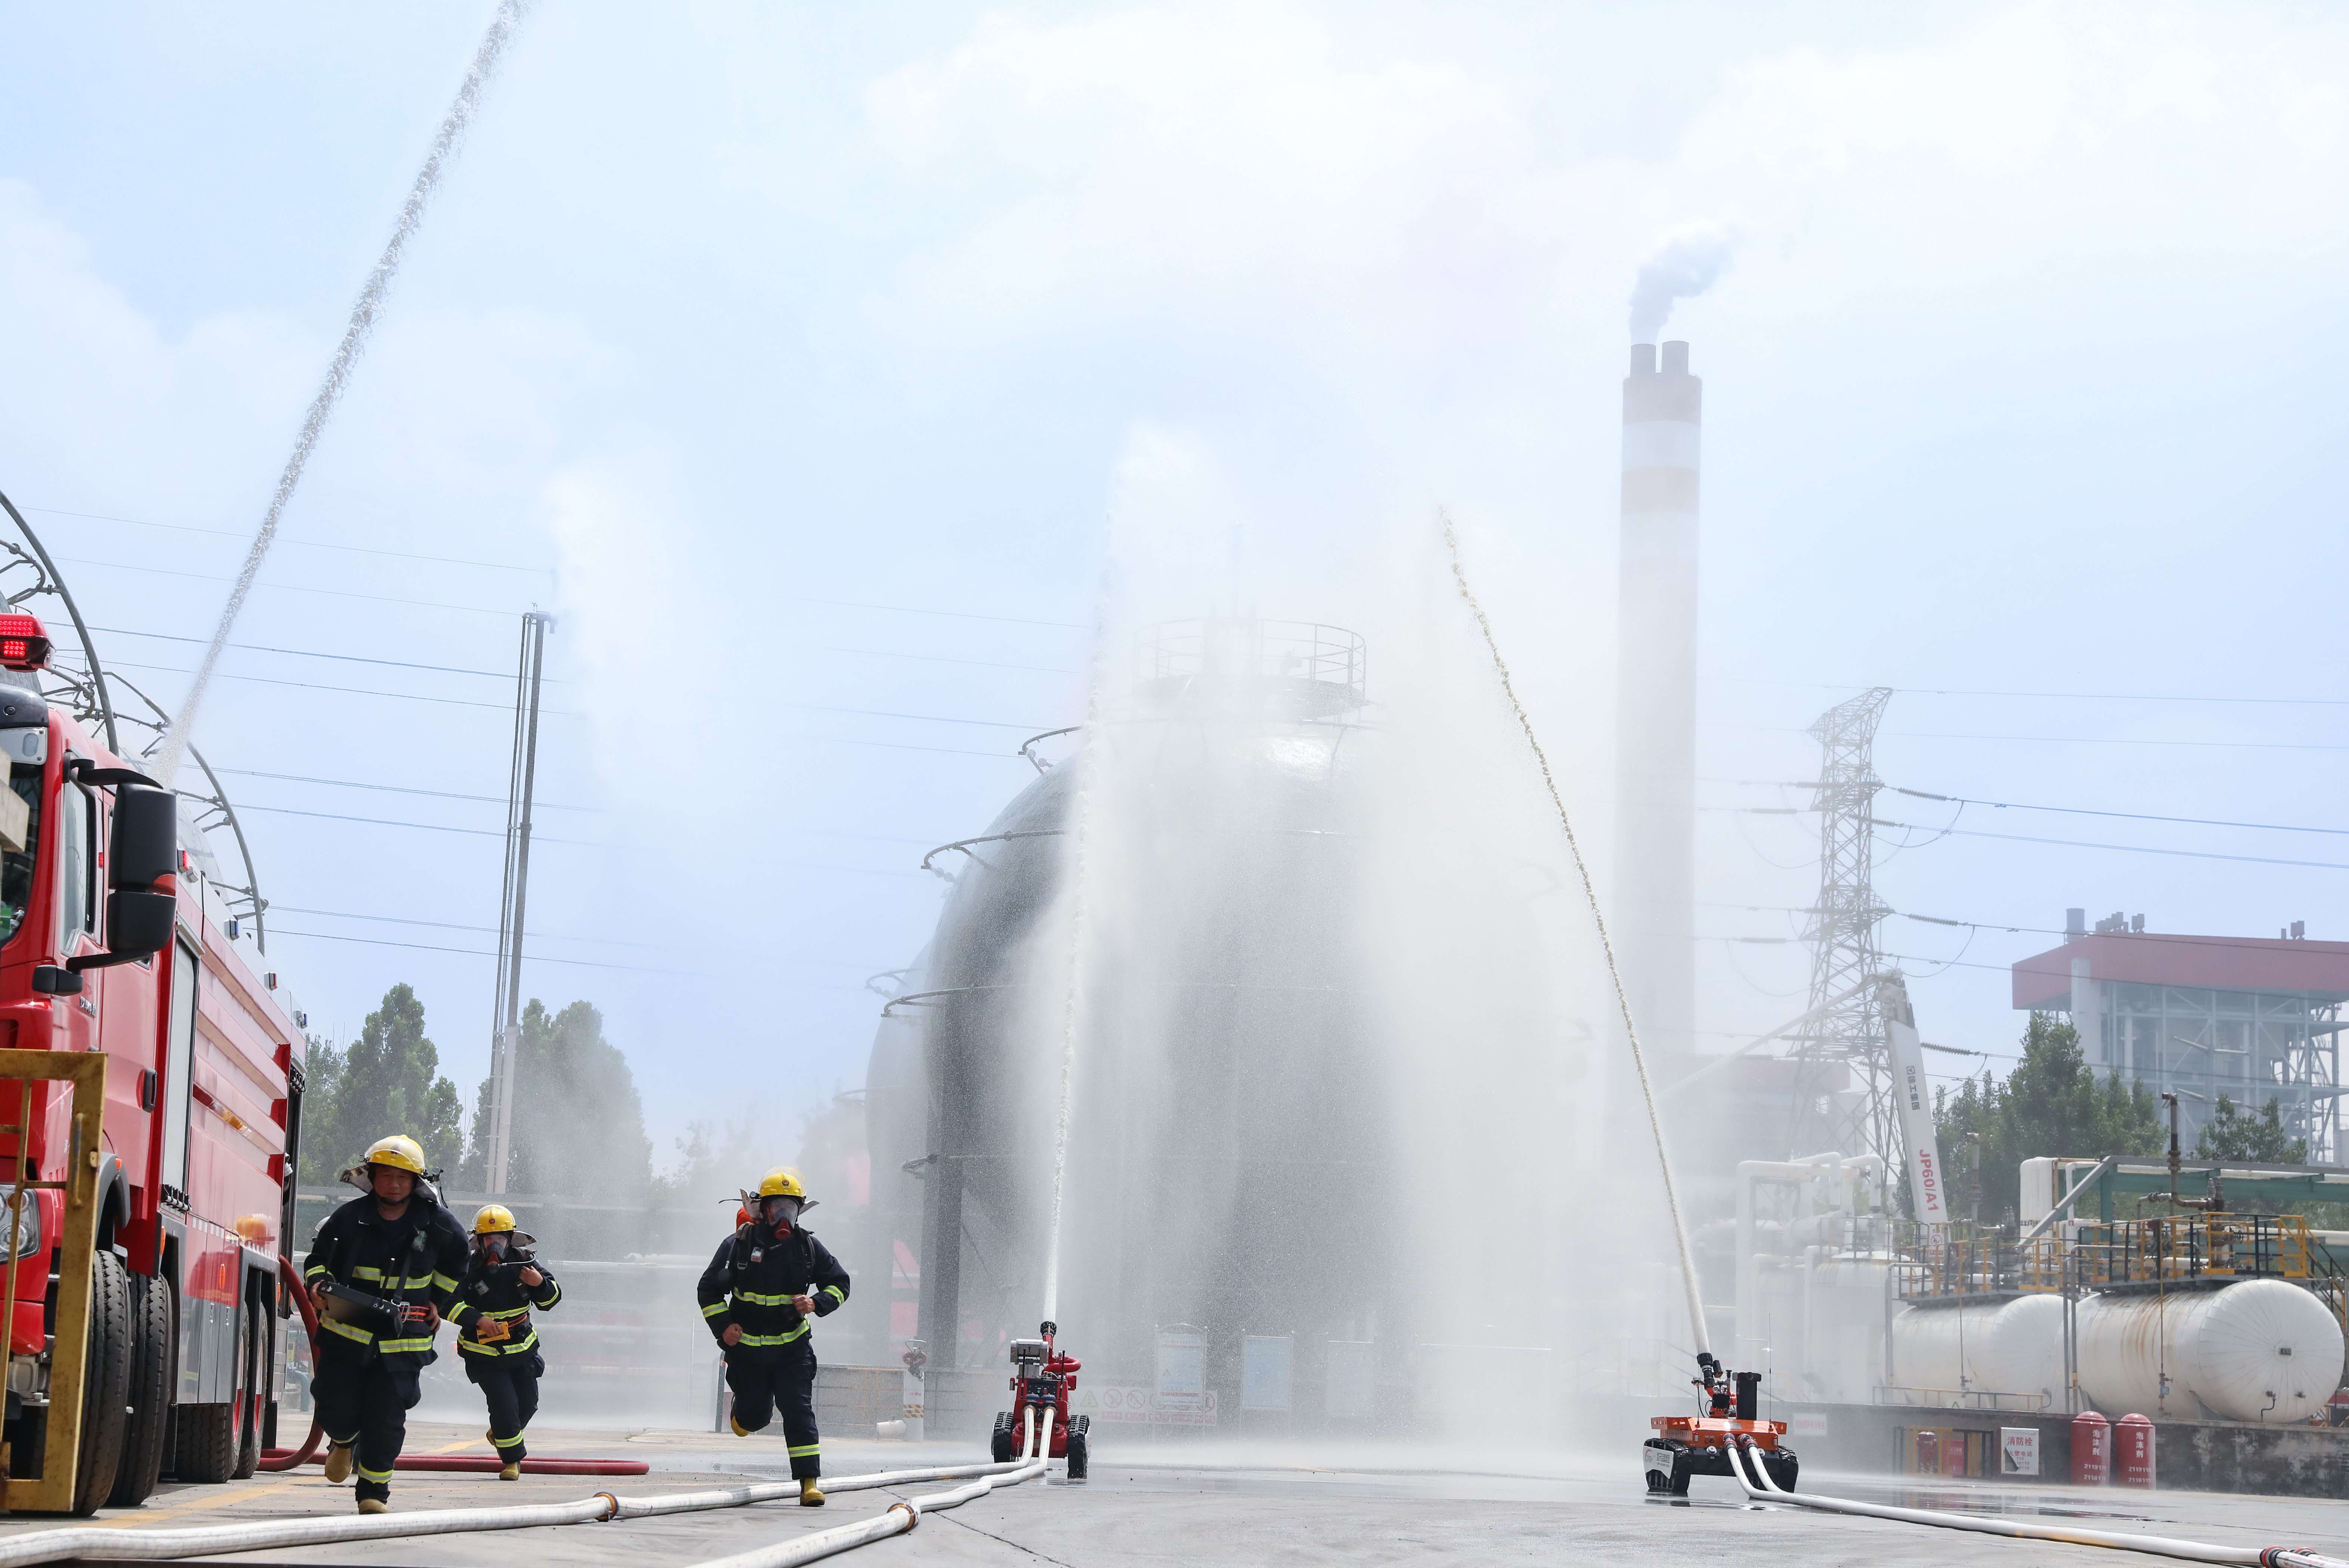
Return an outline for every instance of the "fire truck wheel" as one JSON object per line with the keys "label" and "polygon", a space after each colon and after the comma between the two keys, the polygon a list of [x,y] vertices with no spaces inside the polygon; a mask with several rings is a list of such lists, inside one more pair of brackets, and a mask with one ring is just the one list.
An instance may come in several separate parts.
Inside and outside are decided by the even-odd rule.
{"label": "fire truck wheel", "polygon": [[83,1409],[72,1513],[82,1518],[94,1513],[112,1491],[123,1451],[133,1356],[132,1314],[129,1271],[120,1258],[109,1250],[98,1252],[92,1264],[89,1331],[84,1370]]}
{"label": "fire truck wheel", "polygon": [[1018,1437],[1012,1412],[1000,1412],[997,1417],[990,1442],[990,1451],[993,1462],[1000,1464],[1012,1462]]}
{"label": "fire truck wheel", "polygon": [[244,1367],[240,1395],[241,1411],[241,1434],[233,1479],[251,1479],[257,1471],[260,1451],[261,1408],[266,1398],[265,1378],[262,1370],[267,1357],[268,1345],[262,1289],[252,1289],[247,1292],[246,1321],[244,1327]]}
{"label": "fire truck wheel", "polygon": [[1088,1479],[1090,1416],[1078,1416],[1073,1418],[1066,1441],[1066,1479],[1073,1481]]}
{"label": "fire truck wheel", "polygon": [[176,1345],[172,1294],[164,1277],[131,1274],[129,1283],[133,1347],[131,1357],[126,1434],[108,1507],[137,1507],[152,1493],[158,1481],[171,1426],[171,1362]]}
{"label": "fire truck wheel", "polygon": [[245,1394],[250,1386],[243,1372],[248,1360],[249,1323],[238,1318],[239,1331],[233,1363],[239,1386],[232,1398],[224,1402],[181,1405],[177,1407],[177,1451],[173,1468],[176,1479],[182,1482],[212,1483],[225,1482],[235,1475],[244,1443]]}

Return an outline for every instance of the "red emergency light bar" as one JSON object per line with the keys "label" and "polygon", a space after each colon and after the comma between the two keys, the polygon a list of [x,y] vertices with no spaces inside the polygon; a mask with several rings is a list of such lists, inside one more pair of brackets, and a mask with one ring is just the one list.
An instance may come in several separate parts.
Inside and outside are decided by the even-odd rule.
{"label": "red emergency light bar", "polygon": [[12,671],[29,672],[46,668],[50,657],[51,641],[41,622],[35,616],[24,614],[0,614],[0,666]]}

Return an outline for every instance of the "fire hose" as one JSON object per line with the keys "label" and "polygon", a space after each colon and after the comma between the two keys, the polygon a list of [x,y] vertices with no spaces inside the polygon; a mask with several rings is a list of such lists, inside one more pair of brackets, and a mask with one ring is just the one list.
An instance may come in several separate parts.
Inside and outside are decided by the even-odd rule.
{"label": "fire hose", "polygon": [[1785,1491],[1772,1480],[1766,1469],[1747,1451],[1752,1439],[1743,1439],[1725,1449],[1739,1484],[1751,1500],[1793,1504],[1804,1508],[2009,1537],[2131,1551],[2240,1568],[2349,1568],[2342,1560],[2301,1548],[2220,1546],[2161,1536],[2034,1524],[1975,1515],[1868,1503],[1811,1493]]}
{"label": "fire hose", "polygon": [[[603,1522],[738,1507],[799,1498],[798,1481],[637,1497],[602,1492],[574,1501],[481,1509],[455,1509],[379,1515],[343,1515],[166,1530],[74,1526],[0,1538],[0,1568],[16,1568],[88,1558],[127,1561],[154,1561],[383,1539]],[[1042,1457],[1008,1463],[954,1466],[882,1472],[826,1481],[832,1494],[942,1480],[976,1478],[986,1482],[898,1503],[877,1519],[801,1538],[783,1547],[724,1561],[730,1564],[804,1563],[911,1528],[920,1513],[957,1506],[997,1485],[1014,1484],[1041,1474],[1047,1462]]]}
{"label": "fire hose", "polygon": [[[520,1461],[523,1473],[607,1476],[648,1474],[649,1465],[642,1461],[537,1458]],[[404,1455],[394,1461],[394,1470],[412,1471],[490,1473],[501,1470],[504,1461],[492,1455]],[[318,1331],[316,1307],[308,1289],[295,1270],[291,1260],[280,1255],[281,1276],[301,1315],[314,1368],[318,1363]],[[283,1472],[314,1461],[326,1433],[315,1413],[309,1432],[298,1449],[267,1449],[257,1462],[258,1470]]]}
{"label": "fire hose", "polygon": [[[1048,1407],[1040,1426],[1024,1423],[1021,1459],[1014,1464],[983,1467],[990,1471],[961,1488],[901,1501],[873,1518],[781,1543],[703,1563],[697,1568],[792,1568],[916,1529],[923,1514],[946,1511],[986,1495],[996,1487],[1015,1485],[1042,1476],[1048,1468],[1050,1434],[1056,1413]],[[836,1482],[830,1489],[835,1492],[845,1489]],[[1031,1422],[1035,1412],[1031,1407],[1027,1413]]]}

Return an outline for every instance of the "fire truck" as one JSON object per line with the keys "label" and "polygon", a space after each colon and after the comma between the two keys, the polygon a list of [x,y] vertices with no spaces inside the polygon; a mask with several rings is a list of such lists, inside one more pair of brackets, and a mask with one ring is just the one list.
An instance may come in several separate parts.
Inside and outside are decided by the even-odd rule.
{"label": "fire truck", "polygon": [[288,1257],[303,1078],[303,1035],[240,950],[214,860],[180,797],[101,742],[82,717],[42,692],[51,640],[37,616],[0,613],[0,1315],[9,1332],[0,1502],[12,1511],[89,1512],[142,1502],[168,1470],[182,1480],[218,1481],[253,1474],[268,1435]]}

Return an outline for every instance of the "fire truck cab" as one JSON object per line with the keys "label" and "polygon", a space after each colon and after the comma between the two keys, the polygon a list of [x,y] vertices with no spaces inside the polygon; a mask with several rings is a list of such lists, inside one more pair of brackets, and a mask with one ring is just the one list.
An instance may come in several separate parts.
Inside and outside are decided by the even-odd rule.
{"label": "fire truck cab", "polygon": [[218,869],[176,796],[43,697],[30,674],[47,662],[48,638],[35,616],[0,614],[0,1314],[10,1326],[0,1501],[11,1511],[88,1512],[142,1501],[167,1470],[190,1481],[252,1474],[270,1418],[281,1271],[291,1218],[302,1078],[303,1037],[241,954],[211,872]]}

